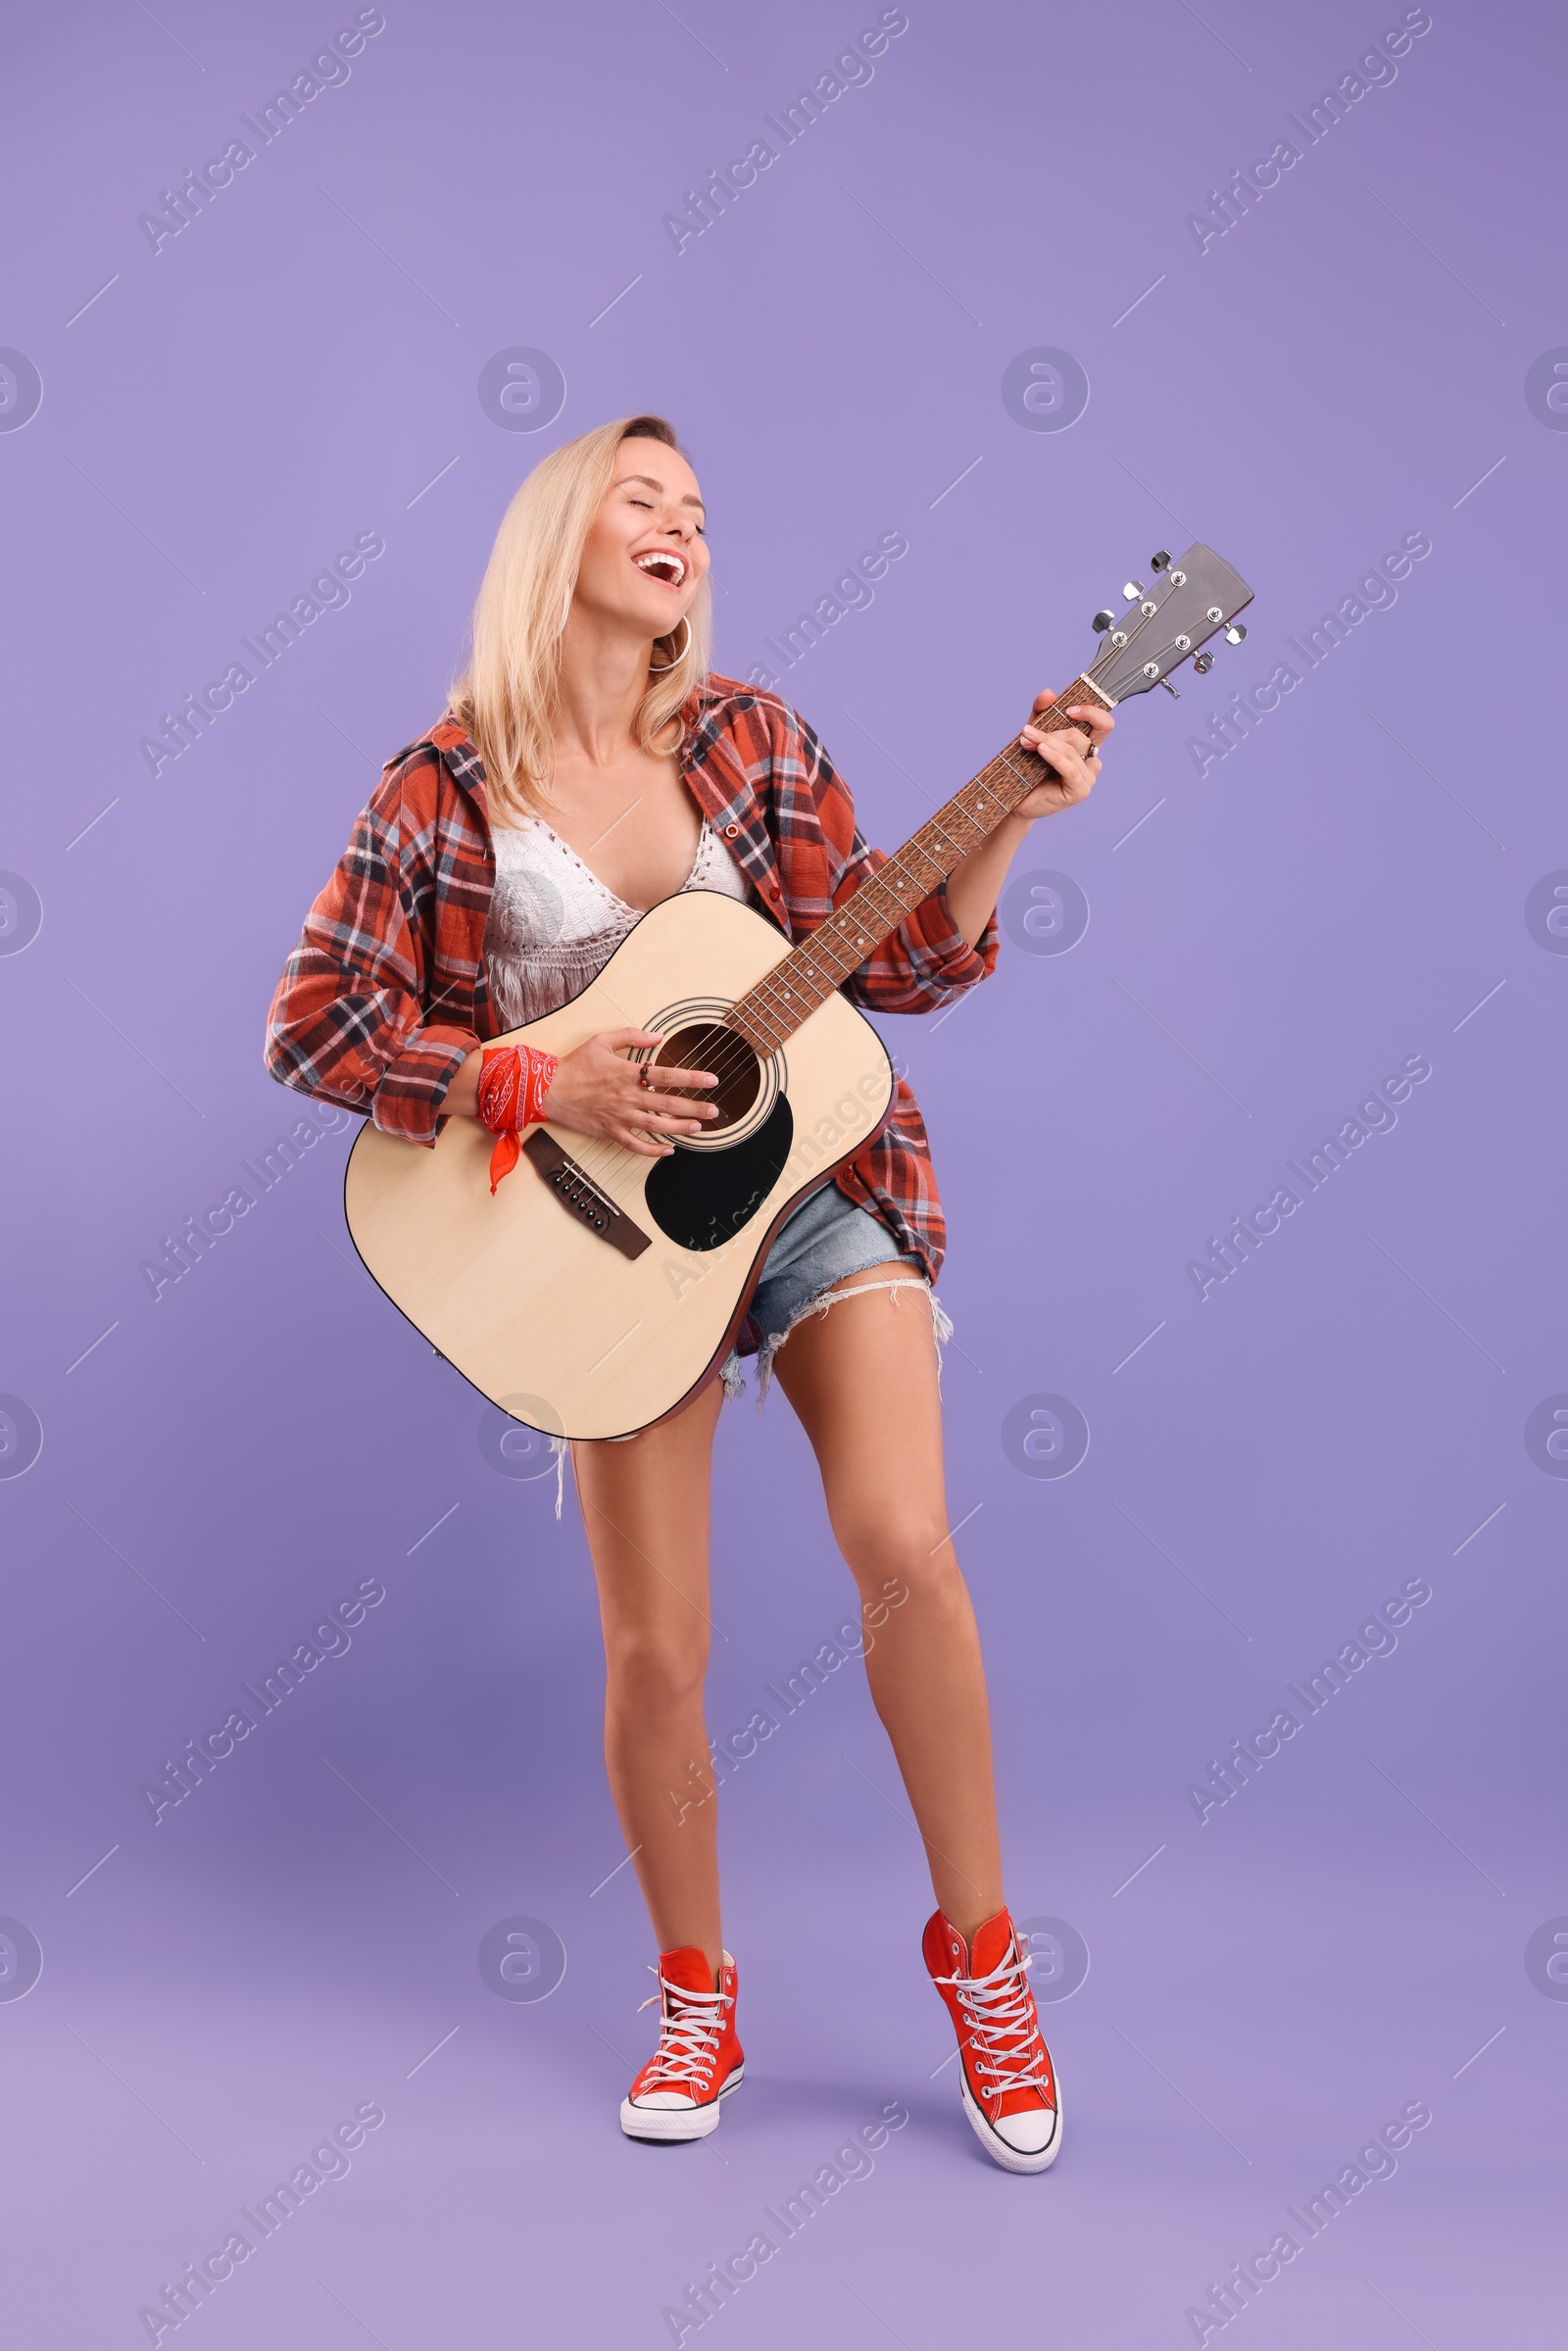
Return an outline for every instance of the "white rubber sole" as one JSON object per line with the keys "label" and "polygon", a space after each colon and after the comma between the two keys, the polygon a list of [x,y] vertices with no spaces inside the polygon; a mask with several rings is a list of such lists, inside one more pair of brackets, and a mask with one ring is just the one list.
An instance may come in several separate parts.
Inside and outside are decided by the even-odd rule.
{"label": "white rubber sole", "polygon": [[1024,2153],[1009,2146],[998,2133],[974,2101],[966,2080],[960,2073],[960,2094],[965,2113],[988,2154],[1001,2167],[1017,2174],[1034,2174],[1050,2168],[1059,2152],[1062,2135],[1062,2114],[1059,2082],[1054,2080],[1055,2098],[1055,2126],[1050,2143],[1037,2153]]}
{"label": "white rubber sole", "polygon": [[744,2065],[734,2069],[715,2100],[699,2107],[666,2109],[641,2107],[627,2097],[620,2106],[620,2123],[623,2132],[630,2137],[663,2143],[701,2139],[717,2129],[723,2099],[744,2081]]}

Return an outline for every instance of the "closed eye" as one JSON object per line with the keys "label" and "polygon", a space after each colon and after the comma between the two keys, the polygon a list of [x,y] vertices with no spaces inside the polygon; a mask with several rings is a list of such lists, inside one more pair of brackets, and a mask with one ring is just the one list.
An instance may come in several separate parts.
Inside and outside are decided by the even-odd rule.
{"label": "closed eye", "polygon": [[[645,511],[653,511],[652,502],[633,498],[628,500],[628,503],[641,508]],[[707,537],[706,523],[695,522],[693,526],[696,535]]]}

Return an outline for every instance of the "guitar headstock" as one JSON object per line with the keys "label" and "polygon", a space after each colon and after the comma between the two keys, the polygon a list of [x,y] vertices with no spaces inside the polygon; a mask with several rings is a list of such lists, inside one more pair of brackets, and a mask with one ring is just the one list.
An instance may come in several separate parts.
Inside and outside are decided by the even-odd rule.
{"label": "guitar headstock", "polygon": [[1102,651],[1082,674],[1115,704],[1165,682],[1172,672],[1196,655],[1200,673],[1211,665],[1213,656],[1200,654],[1200,648],[1223,628],[1232,643],[1240,643],[1247,633],[1234,618],[1251,600],[1252,592],[1239,574],[1211,550],[1200,542],[1175,561],[1162,552],[1152,558],[1152,583],[1146,587],[1134,578],[1125,585],[1126,611],[1119,616],[1108,611],[1096,614],[1094,625],[1102,638]]}

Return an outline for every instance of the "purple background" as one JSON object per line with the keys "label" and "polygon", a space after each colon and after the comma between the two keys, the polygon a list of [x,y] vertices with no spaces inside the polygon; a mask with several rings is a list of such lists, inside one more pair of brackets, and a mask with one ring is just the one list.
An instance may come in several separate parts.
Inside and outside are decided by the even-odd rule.
{"label": "purple background", "polygon": [[[679,255],[661,220],[878,15],[838,6],[386,7],[385,30],[186,228],[153,253],[137,220],[354,15],[158,0],[11,25],[4,341],[41,372],[42,408],[0,445],[8,525],[5,866],[39,894],[42,930],[0,965],[13,1149],[1,1384],[42,1422],[42,1454],[1,1489],[8,1808],[0,1906],[43,1945],[36,1987],[1,2007],[14,2237],[6,2330],[38,2351],[147,2340],[137,2315],[364,2100],[387,2122],[202,2308],[200,2339],[216,2347],[668,2342],[662,2313],[890,2099],[912,2119],[710,2324],[731,2345],[945,2344],[1007,2327],[1072,2351],[1195,2340],[1185,2314],[1411,2100],[1432,2124],[1246,2311],[1251,2346],[1524,2343],[1545,2324],[1568,2012],[1525,1945],[1568,1905],[1548,1806],[1559,1782],[1562,1484],[1526,1450],[1527,1416],[1562,1390],[1561,956],[1525,900],[1568,859],[1547,688],[1565,441],[1525,375],[1568,331],[1534,232],[1556,189],[1561,21],[1544,7],[1452,10],[1206,252],[1186,221],[1402,14],[1367,5],[911,9],[875,68]],[[492,533],[517,479],[557,440],[642,405],[675,418],[710,499],[721,666],[741,672],[884,531],[910,552],[784,681],[854,782],[868,834],[891,849],[1089,654],[1088,615],[1158,548],[1207,539],[1255,585],[1247,646],[1125,712],[1093,804],[1036,834],[1020,867],[1069,873],[1092,911],[1070,955],[1004,951],[994,982],[942,1020],[885,1024],[927,1111],[950,1216],[949,1494],[988,1649],[1010,1903],[1085,1938],[1088,1981],[1045,2019],[1065,2080],[1067,2150],[1047,2180],[990,2168],[958,2113],[948,2028],[918,1959],[929,1886],[859,1668],[836,1676],[732,1780],[720,1829],[751,2081],[711,2146],[661,2154],[621,2140],[614,2106],[650,2043],[643,1909],[603,1782],[597,1616],[575,1502],[486,1463],[479,1403],[356,1270],[340,1217],[345,1133],[320,1142],[156,1304],[138,1268],[299,1115],[262,1070],[261,1020],[281,963],[385,757],[437,717]],[[726,1734],[842,1620],[850,1597],[802,1436],[781,1399],[726,1411],[717,1454],[710,1729]],[[352,592],[155,781],[137,743],[364,530],[386,542]],[[1200,1301],[1185,1265],[1409,1054],[1433,1075],[1243,1269]],[[366,1577],[386,1589],[352,1640],[156,1827],[138,1790]],[[1431,1601],[1233,1801],[1199,1825],[1187,1788],[1411,1577]],[[1409,532],[1432,554],[1205,778],[1186,745]],[[1000,397],[1008,362],[1037,345],[1070,351],[1092,391],[1070,431],[1022,430]],[[475,1964],[485,1931],[519,1914],[548,1922],[568,1961],[549,2000],[502,2000]],[[514,345],[551,354],[567,398],[538,435],[498,429],[475,392],[484,363]],[[1021,1475],[1001,1437],[1009,1410],[1043,1392],[1071,1398],[1093,1439],[1068,1479]]]}

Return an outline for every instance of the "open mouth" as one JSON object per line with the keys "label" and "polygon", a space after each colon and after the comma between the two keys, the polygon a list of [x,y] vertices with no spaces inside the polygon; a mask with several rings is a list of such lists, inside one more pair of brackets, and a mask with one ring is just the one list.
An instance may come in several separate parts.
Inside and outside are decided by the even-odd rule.
{"label": "open mouth", "polygon": [[687,571],[686,561],[671,549],[657,549],[633,558],[638,569],[673,588],[678,588],[683,584]]}

